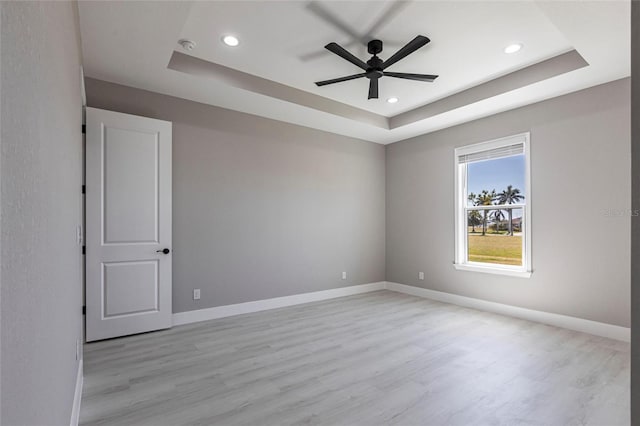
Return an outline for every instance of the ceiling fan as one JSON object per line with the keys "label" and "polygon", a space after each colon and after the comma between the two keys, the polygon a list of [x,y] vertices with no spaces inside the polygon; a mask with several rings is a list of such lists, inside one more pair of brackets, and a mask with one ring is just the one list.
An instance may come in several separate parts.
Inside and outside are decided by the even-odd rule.
{"label": "ceiling fan", "polygon": [[439,76],[435,75],[389,72],[384,70],[409,55],[430,42],[430,39],[420,34],[412,40],[385,61],[376,56],[383,51],[383,43],[379,40],[372,40],[367,44],[368,52],[373,55],[366,63],[355,56],[335,42],[330,43],[325,46],[326,49],[348,61],[365,71],[366,72],[329,80],[321,81],[315,83],[318,87],[365,77],[370,80],[369,86],[368,99],[378,99],[378,79],[384,76],[427,82],[432,82]]}

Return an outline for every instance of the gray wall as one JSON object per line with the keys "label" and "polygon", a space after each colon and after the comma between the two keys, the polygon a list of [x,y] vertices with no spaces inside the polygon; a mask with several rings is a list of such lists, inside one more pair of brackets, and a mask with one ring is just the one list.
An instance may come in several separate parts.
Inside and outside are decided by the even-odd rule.
{"label": "gray wall", "polygon": [[78,365],[76,358],[76,341],[81,338],[81,251],[75,240],[76,226],[81,223],[80,202],[81,167],[82,163],[80,65],[75,6],[69,2],[1,2],[1,55],[1,133],[0,138],[1,258],[1,382],[2,410],[0,422],[4,425],[40,424],[55,425],[69,424]]}
{"label": "gray wall", "polygon": [[[624,79],[387,146],[387,263],[386,272],[387,280],[526,308],[573,316],[623,326],[630,326],[629,284],[630,280],[630,143],[630,80]],[[453,152],[455,147],[485,141],[527,131],[531,131],[532,229],[532,252],[533,276],[527,279],[454,270],[452,265],[454,254],[454,183]],[[624,210],[622,217],[605,217],[604,209]],[[418,271],[425,271],[426,281],[418,281]]]}
{"label": "gray wall", "polygon": [[[173,121],[173,310],[178,312],[385,280],[385,151],[384,146],[158,94],[86,78],[87,101],[89,106]],[[201,288],[201,301],[192,301],[193,288]],[[346,270],[348,279],[341,280],[341,272]]]}
{"label": "gray wall", "polygon": [[[631,421],[633,426],[640,426],[640,217],[634,217],[632,221],[631,236],[632,240],[631,257],[631,304],[632,314],[631,337]],[[632,123],[632,209],[640,211],[640,53],[640,2],[634,0],[631,7],[632,49],[632,84],[631,95],[632,109],[631,113]]]}

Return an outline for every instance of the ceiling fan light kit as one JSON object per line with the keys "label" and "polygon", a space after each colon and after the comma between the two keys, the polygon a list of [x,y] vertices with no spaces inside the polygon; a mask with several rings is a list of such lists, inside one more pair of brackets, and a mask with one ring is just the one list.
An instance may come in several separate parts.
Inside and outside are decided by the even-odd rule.
{"label": "ceiling fan light kit", "polygon": [[435,75],[389,72],[384,70],[417,50],[431,41],[425,36],[419,35],[385,61],[376,56],[383,51],[383,43],[379,40],[372,40],[367,44],[368,52],[373,55],[366,63],[355,56],[335,42],[330,43],[325,46],[326,49],[348,61],[365,71],[365,72],[329,80],[320,81],[315,83],[318,87],[365,77],[369,80],[369,86],[368,99],[378,99],[378,80],[383,76],[427,82],[432,82],[439,76]]}

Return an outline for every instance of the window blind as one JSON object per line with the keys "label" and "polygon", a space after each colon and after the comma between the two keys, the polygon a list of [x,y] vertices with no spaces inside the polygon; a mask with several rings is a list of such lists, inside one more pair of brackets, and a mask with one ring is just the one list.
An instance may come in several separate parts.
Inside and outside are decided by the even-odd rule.
{"label": "window blind", "polygon": [[518,143],[512,144],[491,149],[459,155],[458,158],[458,163],[461,164],[473,162],[483,161],[497,159],[511,156],[524,154],[524,145],[523,141]]}

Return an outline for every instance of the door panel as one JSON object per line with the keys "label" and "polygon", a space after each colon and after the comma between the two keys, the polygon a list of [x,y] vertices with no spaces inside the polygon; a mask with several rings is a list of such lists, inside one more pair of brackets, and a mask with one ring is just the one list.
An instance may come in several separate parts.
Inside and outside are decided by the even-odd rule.
{"label": "door panel", "polygon": [[91,108],[87,108],[86,165],[86,271],[86,321],[87,341],[102,339],[171,327],[171,254],[162,254],[162,249],[171,247],[171,123],[163,121]]}
{"label": "door panel", "polygon": [[115,262],[103,263],[103,282],[104,318],[110,318],[126,315],[159,311],[159,299],[158,260],[135,262]]}
{"label": "door panel", "polygon": [[144,133],[137,131],[105,127],[104,144],[104,222],[104,243],[143,243],[158,242],[158,149],[159,139],[157,133]]}

